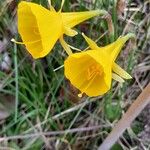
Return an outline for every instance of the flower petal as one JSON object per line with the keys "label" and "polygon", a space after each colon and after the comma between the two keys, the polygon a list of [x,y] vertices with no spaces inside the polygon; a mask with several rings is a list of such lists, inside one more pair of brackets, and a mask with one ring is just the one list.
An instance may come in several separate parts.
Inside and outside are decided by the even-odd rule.
{"label": "flower petal", "polygon": [[82,34],[82,35],[88,44],[89,44],[90,48],[94,50],[99,49],[99,48],[95,42],[89,38],[83,33]]}
{"label": "flower petal", "polygon": [[111,54],[112,61],[116,61],[115,60],[117,57],[122,48],[127,41],[131,38],[135,38],[134,34],[130,33],[125,36],[121,37],[120,37],[114,42],[108,45],[103,47],[99,47],[99,50],[103,51],[109,54],[110,56]]}
{"label": "flower petal", "polygon": [[95,10],[91,11],[79,12],[73,12],[61,13],[65,26],[66,25],[71,28],[84,21],[93,17],[104,13],[103,11],[99,10]]}
{"label": "flower petal", "polygon": [[[85,93],[89,96],[96,96],[101,95],[105,93],[110,89],[111,83],[111,77],[112,79],[111,70],[111,64],[107,65],[108,63],[103,64],[105,61],[104,55],[100,55],[99,51],[98,50],[89,51],[83,52],[82,52],[70,55],[66,60],[64,64],[65,72],[65,76],[70,80],[73,85],[81,91],[81,93]],[[103,71],[102,75],[97,74],[99,73],[94,72],[94,74],[92,74],[92,78],[90,80],[88,77],[88,72],[87,72],[90,66],[98,66],[101,68],[102,66]],[[98,51],[98,53],[94,52],[97,51]],[[102,58],[102,62],[101,60]],[[94,53],[96,54],[93,54]],[[96,57],[98,58],[95,58]]]}
{"label": "flower petal", "polygon": [[110,49],[108,53],[110,53],[111,50],[111,56],[113,60],[114,61],[115,61],[120,51],[124,45],[130,38],[134,38],[134,34],[130,33],[125,36],[118,38],[117,41],[114,42],[112,47],[114,48]]}
{"label": "flower petal", "polygon": [[[61,35],[62,33],[62,27],[61,16],[60,14],[53,11],[50,11],[41,6],[30,2],[25,2],[23,1],[19,3],[18,10],[18,29],[23,41],[23,42],[26,46],[28,50],[34,58],[44,57],[44,56],[48,54],[53,47],[56,42]],[[59,19],[59,23],[58,21]]]}
{"label": "flower petal", "polygon": [[112,69],[112,65],[111,60],[106,52],[98,50],[89,50],[85,52],[92,57],[96,62],[97,60],[97,63],[101,64],[101,65],[103,68],[104,72],[104,76],[105,82],[109,89],[111,85]]}
{"label": "flower petal", "polygon": [[121,77],[114,73],[112,73],[112,78],[117,81],[121,83],[125,82],[124,81]]}
{"label": "flower petal", "polygon": [[64,30],[66,31],[64,31],[66,35],[70,36],[74,36],[78,34],[78,32],[68,27],[64,27]]}
{"label": "flower petal", "polygon": [[121,77],[125,79],[131,79],[132,77],[124,70],[117,64],[115,63],[114,62],[112,67],[113,71]]}
{"label": "flower petal", "polygon": [[90,81],[89,81],[88,85],[86,82],[86,86],[84,83],[84,86],[81,86],[80,89],[82,93],[85,93],[89,96],[97,96],[105,94],[109,89],[109,88],[106,83],[104,77],[105,76],[99,76],[98,74]]}

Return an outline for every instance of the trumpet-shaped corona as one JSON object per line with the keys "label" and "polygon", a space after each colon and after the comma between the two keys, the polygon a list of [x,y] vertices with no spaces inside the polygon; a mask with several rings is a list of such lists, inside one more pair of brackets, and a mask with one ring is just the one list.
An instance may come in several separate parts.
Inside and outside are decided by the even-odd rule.
{"label": "trumpet-shaped corona", "polygon": [[96,16],[100,14],[105,14],[106,12],[101,10],[97,10],[81,12],[61,12],[61,10],[63,6],[64,0],[62,0],[61,8],[57,13],[55,10],[51,5],[50,10],[49,10],[37,4],[31,2],[27,2],[23,1],[19,3],[18,10],[18,30],[25,45],[30,54],[35,58],[38,58],[46,56],[52,49],[58,39],[60,39],[60,42],[68,54],[72,53],[69,47],[63,38],[63,34],[65,34],[69,36],[74,36],[78,33],[76,31],[72,29],[73,27],[82,22],[92,17]]}
{"label": "trumpet-shaped corona", "polygon": [[93,41],[83,34],[83,36],[89,45],[91,49],[86,51],[81,52],[70,55],[65,61],[64,65],[65,71],[65,76],[70,80],[73,85],[81,91],[81,93],[85,93],[89,96],[97,96],[101,95],[105,93],[109,90],[111,86],[112,78],[120,82],[121,82],[125,81],[121,78],[127,79],[131,79],[132,77],[118,65],[115,62],[116,59],[121,49],[125,43],[129,38],[133,37],[133,34],[129,34],[123,37],[118,38],[115,42],[104,47],[98,47],[94,41]]}

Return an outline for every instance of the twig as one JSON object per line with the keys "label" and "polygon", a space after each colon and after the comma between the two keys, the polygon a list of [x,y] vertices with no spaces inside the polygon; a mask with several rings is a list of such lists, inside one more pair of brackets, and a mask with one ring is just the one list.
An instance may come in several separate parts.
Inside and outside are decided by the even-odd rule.
{"label": "twig", "polygon": [[83,132],[90,131],[102,128],[104,127],[101,125],[98,126],[85,127],[81,128],[75,128],[67,130],[54,131],[46,132],[41,132],[30,134],[19,135],[7,137],[0,138],[0,142],[5,141],[11,140],[22,139],[32,138],[36,137],[45,136],[51,136],[62,135],[66,133],[70,133]]}
{"label": "twig", "polygon": [[112,131],[100,146],[98,149],[99,150],[109,150],[118,139],[123,133],[130,125],[132,122],[140,113],[146,106],[149,102],[150,104],[150,82],[145,89],[143,91],[133,103],[127,111],[123,116],[122,118],[116,125]]}

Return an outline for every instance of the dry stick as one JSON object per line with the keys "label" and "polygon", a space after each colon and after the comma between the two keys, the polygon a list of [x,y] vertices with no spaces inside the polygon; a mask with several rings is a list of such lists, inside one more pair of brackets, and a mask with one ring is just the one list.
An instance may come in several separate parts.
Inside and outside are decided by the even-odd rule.
{"label": "dry stick", "polygon": [[102,128],[104,127],[102,125],[98,125],[98,126],[85,127],[79,128],[75,128],[67,130],[53,131],[45,132],[41,132],[29,134],[18,135],[6,137],[0,137],[0,142],[11,140],[21,139],[25,139],[38,137],[43,136],[53,136],[62,135],[66,133],[66,132],[69,133],[84,132],[95,130]]}
{"label": "dry stick", "polygon": [[112,131],[100,146],[98,149],[99,150],[108,150],[115,144],[118,139],[123,133],[130,125],[132,122],[140,113],[145,107],[149,102],[150,104],[150,82],[145,89],[143,91],[133,103],[127,111],[116,125],[113,129]]}

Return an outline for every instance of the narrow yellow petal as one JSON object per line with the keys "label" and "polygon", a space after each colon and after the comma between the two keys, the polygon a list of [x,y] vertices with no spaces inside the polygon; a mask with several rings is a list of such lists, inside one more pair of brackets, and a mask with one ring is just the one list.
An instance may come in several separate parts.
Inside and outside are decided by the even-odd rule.
{"label": "narrow yellow petal", "polygon": [[127,34],[126,36],[120,37],[114,42],[108,45],[103,47],[99,47],[99,50],[104,51],[108,54],[111,55],[112,62],[113,60],[114,62],[117,57],[122,48],[127,41],[128,40],[131,38],[134,38],[135,40],[135,35],[131,33]]}
{"label": "narrow yellow petal", "polygon": [[64,41],[63,37],[60,37],[59,40],[62,46],[68,55],[71,55],[72,53],[72,52],[68,44]]}
{"label": "narrow yellow petal", "polygon": [[70,28],[66,27],[64,27],[64,30],[66,31],[64,31],[66,35],[70,36],[74,36],[78,34],[78,32]]}
{"label": "narrow yellow petal", "polygon": [[117,64],[115,63],[114,62],[112,67],[113,71],[121,77],[125,79],[131,79],[132,77],[124,70]]}
{"label": "narrow yellow petal", "polygon": [[89,38],[83,33],[82,34],[82,35],[88,44],[89,44],[90,48],[94,50],[99,49],[99,48],[95,42]]}
{"label": "narrow yellow petal", "polygon": [[125,82],[124,81],[121,77],[114,73],[112,73],[112,78],[117,81],[121,83]]}
{"label": "narrow yellow petal", "polygon": [[112,48],[108,50],[110,51],[108,52],[109,54],[111,50],[111,56],[113,61],[115,61],[115,60],[117,57],[119,53],[124,45],[130,38],[134,38],[135,40],[135,35],[131,33],[130,33],[125,36],[118,38],[117,41],[116,40],[113,44],[112,42]]}
{"label": "narrow yellow petal", "polygon": [[102,10],[95,10],[91,11],[79,12],[73,12],[61,13],[63,20],[65,25],[67,25],[71,28],[84,21],[98,15],[103,15],[107,13],[106,11]]}

